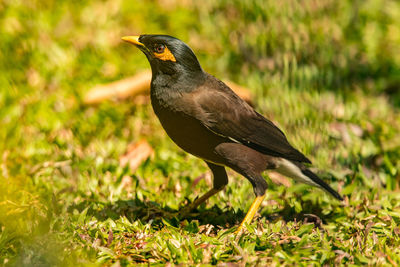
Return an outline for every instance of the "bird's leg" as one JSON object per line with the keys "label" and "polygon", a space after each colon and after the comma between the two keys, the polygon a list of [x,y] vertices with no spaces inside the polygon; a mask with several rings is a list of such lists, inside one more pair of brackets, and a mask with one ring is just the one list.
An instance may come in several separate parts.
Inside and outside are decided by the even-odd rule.
{"label": "bird's leg", "polygon": [[219,188],[221,189],[217,189],[213,188],[200,197],[198,198],[192,203],[188,206],[188,210],[192,210],[196,208],[204,202],[209,198],[214,195],[221,191],[224,187]]}
{"label": "bird's leg", "polygon": [[192,203],[184,208],[180,213],[186,213],[196,208],[201,204],[207,200],[207,199],[221,191],[225,187],[228,182],[228,178],[224,167],[222,166],[216,165],[212,163],[206,161],[207,164],[211,170],[213,174],[213,188],[199,198],[198,198]]}
{"label": "bird's leg", "polygon": [[[239,163],[230,167],[244,176],[251,182],[256,198],[252,204],[250,208],[242,222],[236,231],[236,234],[238,234],[242,231],[243,227],[246,223],[250,224],[255,214],[258,210],[261,204],[265,197],[265,193],[268,186],[265,180],[262,176],[261,173],[263,166],[263,164],[256,165],[242,164],[241,165],[239,160],[238,163]],[[244,165],[248,168],[243,168]],[[256,162],[255,160],[252,162]]]}
{"label": "bird's leg", "polygon": [[264,195],[258,196],[255,199],[245,217],[236,231],[236,233],[240,233],[246,223],[249,224],[250,224],[254,216],[258,210],[262,202],[265,198],[265,193]]}

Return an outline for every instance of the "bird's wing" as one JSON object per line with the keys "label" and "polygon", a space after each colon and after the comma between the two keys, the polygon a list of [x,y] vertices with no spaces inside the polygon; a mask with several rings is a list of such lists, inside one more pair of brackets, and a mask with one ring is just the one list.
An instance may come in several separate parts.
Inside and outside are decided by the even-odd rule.
{"label": "bird's wing", "polygon": [[291,160],[301,162],[312,163],[309,159],[289,144],[283,132],[270,121],[258,113],[244,101],[240,98],[225,84],[215,79],[212,84],[206,84],[191,93],[191,98],[195,111],[192,115],[211,131],[218,135],[226,137],[235,142],[241,143],[258,151],[269,155],[282,157]]}

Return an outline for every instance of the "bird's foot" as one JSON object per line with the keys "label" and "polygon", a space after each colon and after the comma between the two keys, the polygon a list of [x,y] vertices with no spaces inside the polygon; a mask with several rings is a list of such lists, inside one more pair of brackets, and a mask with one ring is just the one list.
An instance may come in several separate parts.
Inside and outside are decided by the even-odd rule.
{"label": "bird's foot", "polygon": [[178,211],[178,215],[181,217],[186,217],[191,214],[195,210],[196,206],[193,205],[193,203],[190,204],[182,208]]}
{"label": "bird's foot", "polygon": [[254,216],[258,210],[260,205],[264,199],[265,197],[265,193],[264,195],[256,197],[256,198],[252,204],[248,212],[238,228],[235,233],[237,235],[241,233],[245,225],[246,224],[250,224],[252,221]]}

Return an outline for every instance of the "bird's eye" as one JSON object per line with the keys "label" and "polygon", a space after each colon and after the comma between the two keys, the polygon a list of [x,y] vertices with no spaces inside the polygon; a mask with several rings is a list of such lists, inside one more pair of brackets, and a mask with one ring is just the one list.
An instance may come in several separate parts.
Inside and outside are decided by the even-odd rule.
{"label": "bird's eye", "polygon": [[163,53],[165,49],[165,46],[162,44],[156,44],[154,48],[154,51],[157,53]]}

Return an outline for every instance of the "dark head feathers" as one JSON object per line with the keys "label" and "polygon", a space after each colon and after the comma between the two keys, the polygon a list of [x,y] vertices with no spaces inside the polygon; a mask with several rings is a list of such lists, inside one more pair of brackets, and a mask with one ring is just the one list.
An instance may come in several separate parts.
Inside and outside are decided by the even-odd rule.
{"label": "dark head feathers", "polygon": [[[194,53],[190,47],[180,40],[174,37],[166,35],[148,35],[147,34],[139,36],[139,41],[144,44],[148,51],[143,51],[148,58],[153,69],[153,73],[156,70],[162,71],[164,70],[175,71],[199,72],[203,72],[203,71],[197,58]],[[151,51],[153,51],[154,47],[159,44],[163,44],[169,49],[176,60],[176,62],[170,61],[164,61],[151,55]]]}

